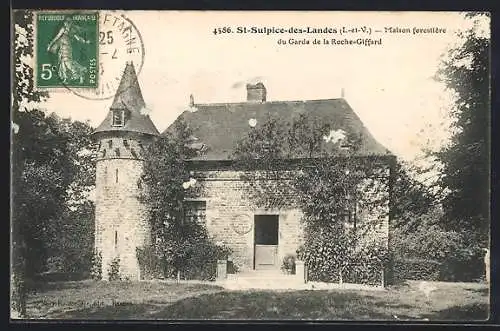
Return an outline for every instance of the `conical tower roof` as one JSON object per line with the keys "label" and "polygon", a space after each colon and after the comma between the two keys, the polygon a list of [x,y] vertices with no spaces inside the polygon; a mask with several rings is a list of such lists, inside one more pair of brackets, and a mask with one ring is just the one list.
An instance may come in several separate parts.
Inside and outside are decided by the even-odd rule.
{"label": "conical tower roof", "polygon": [[[138,81],[136,72],[132,62],[127,62],[120,83],[109,111],[105,119],[97,128],[94,133],[114,131],[128,131],[154,135],[159,135],[158,131],[148,115],[141,112],[146,107]],[[125,120],[123,126],[112,126],[113,111],[120,110],[125,111]]]}

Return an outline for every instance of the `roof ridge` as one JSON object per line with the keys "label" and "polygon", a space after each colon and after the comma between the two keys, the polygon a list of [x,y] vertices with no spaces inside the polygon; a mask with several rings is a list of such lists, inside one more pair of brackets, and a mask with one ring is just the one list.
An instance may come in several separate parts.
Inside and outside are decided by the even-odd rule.
{"label": "roof ridge", "polygon": [[246,101],[234,102],[229,102],[207,103],[195,103],[194,106],[220,106],[237,105],[241,105],[264,104],[272,104],[299,103],[309,102],[330,101],[343,101],[347,103],[347,101],[343,98],[331,98],[327,99],[320,99],[298,100],[276,100],[261,102],[250,102]]}
{"label": "roof ridge", "polygon": [[[184,119],[192,129],[195,136],[209,147],[206,153],[200,156],[201,159],[225,159],[229,158],[238,141],[246,136],[250,129],[249,118],[256,118],[258,122],[264,120],[267,114],[277,114],[280,121],[291,121],[296,115],[304,113],[308,115],[321,118],[333,127],[342,129],[347,133],[359,133],[363,138],[360,148],[360,153],[386,154],[387,149],[373,137],[352,107],[344,98],[331,98],[331,99],[268,101],[260,103],[246,102],[234,102],[195,104],[201,110],[197,112],[186,110],[175,120]],[[170,124],[162,134],[170,133],[174,125]]]}

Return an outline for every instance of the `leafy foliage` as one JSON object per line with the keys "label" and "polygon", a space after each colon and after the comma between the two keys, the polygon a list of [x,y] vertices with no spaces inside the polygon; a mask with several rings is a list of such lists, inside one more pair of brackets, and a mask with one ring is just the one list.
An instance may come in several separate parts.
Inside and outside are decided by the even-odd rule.
{"label": "leafy foliage", "polygon": [[385,267],[389,262],[389,253],[387,247],[379,240],[373,240],[371,241],[361,242],[351,257],[351,262],[346,269],[346,276],[345,277],[347,282],[374,285],[381,285],[386,281],[381,277],[386,277],[386,272]]}
{"label": "leafy foliage", "polygon": [[23,102],[29,101],[38,102],[42,101],[48,98],[48,93],[43,91],[38,91],[34,89],[34,75],[33,68],[24,61],[25,57],[33,57],[33,51],[34,30],[33,23],[33,10],[13,10],[14,35],[13,42],[13,56],[14,66],[13,79],[14,81],[12,86],[13,90],[13,112],[23,111]]}
{"label": "leafy foliage", "polygon": [[[438,152],[430,155],[442,164],[441,176],[436,184],[439,195],[430,194],[428,189],[407,175],[414,170],[407,166],[398,168],[400,175],[394,186],[395,196],[395,229],[391,241],[394,247],[395,257],[399,262],[395,266],[396,276],[400,278],[406,275],[413,278],[420,274],[423,279],[457,280],[470,281],[480,277],[484,270],[481,247],[487,246],[489,227],[489,170],[488,166],[489,132],[489,36],[479,35],[477,26],[459,34],[464,43],[446,54],[436,75],[436,79],[444,83],[455,95],[455,103],[450,112],[454,119],[452,140]],[[472,13],[465,15],[471,19],[484,18],[482,13]],[[424,272],[427,263],[431,273]]]}
{"label": "leafy foliage", "polygon": [[295,262],[296,258],[295,255],[289,254],[283,258],[283,260],[281,268],[282,271],[288,272],[292,274],[295,274]]}
{"label": "leafy foliage", "polygon": [[[63,269],[58,271],[76,271],[85,267],[76,265],[83,262],[89,270],[93,243],[89,233],[93,233],[93,206],[86,196],[93,186],[94,170],[92,159],[95,151],[89,136],[92,129],[88,124],[59,118],[53,114],[47,117],[42,111],[33,110],[25,112],[16,112],[14,117],[19,126],[19,132],[12,138],[15,157],[13,161],[15,167],[23,170],[18,177],[13,176],[13,222],[15,222],[26,245],[25,257],[29,263],[26,270],[28,276],[46,270],[46,259],[51,256],[64,256]],[[80,258],[84,258],[88,261],[84,262]],[[83,151],[86,155],[80,155]]]}
{"label": "leafy foliage", "polygon": [[437,261],[429,259],[418,259],[414,258],[406,259],[398,259],[400,258],[394,260],[394,277],[396,282],[403,282],[407,280],[415,280],[436,281],[440,280],[440,276],[441,263]]}
{"label": "leafy foliage", "polygon": [[141,270],[141,274],[143,279],[151,279],[160,278],[163,276],[162,271],[162,263],[156,252],[155,247],[151,245],[148,245],[144,247],[137,247],[136,252],[138,263]]}
{"label": "leafy foliage", "polygon": [[[47,269],[47,259],[54,256],[64,270],[58,271],[69,271],[82,268],[82,264],[87,264],[91,245],[88,229],[93,229],[92,220],[93,207],[89,204],[87,195],[93,186],[94,171],[92,162],[93,148],[89,135],[91,128],[88,123],[74,122],[69,119],[61,119],[53,114],[48,116],[43,111],[27,108],[27,104],[43,101],[49,96],[46,92],[35,91],[33,87],[33,69],[27,60],[33,55],[33,12],[29,10],[15,10],[13,14],[14,32],[13,59],[14,63],[12,120],[13,124],[12,147],[12,248],[13,285],[12,300],[15,309],[24,315],[25,283],[36,274]],[[82,260],[73,261],[79,249]]]}
{"label": "leafy foliage", "polygon": [[473,248],[465,246],[460,247],[462,248],[455,250],[442,261],[440,272],[440,280],[449,281],[467,281],[467,282],[480,280],[484,278],[485,274],[484,254],[483,250],[477,247]]}
{"label": "leafy foliage", "polygon": [[[384,160],[376,157],[362,157],[356,156],[359,146],[359,138],[355,136],[346,136],[345,141],[329,142],[324,138],[331,128],[315,119],[303,115],[289,123],[284,123],[272,117],[260,127],[253,130],[237,146],[234,155],[242,169],[249,169],[241,176],[248,184],[248,195],[257,206],[269,208],[297,207],[302,211],[305,231],[305,242],[299,258],[304,260],[311,279],[327,281],[341,281],[351,267],[362,264],[366,261],[365,257],[357,253],[363,238],[373,231],[383,218],[388,216],[388,190],[387,165]],[[372,214],[372,218],[361,216],[368,211]],[[378,250],[382,259],[387,253]],[[365,272],[373,272],[366,267]]]}
{"label": "leafy foliage", "polygon": [[174,277],[181,274],[185,278],[197,278],[208,279],[213,278],[217,259],[222,257],[226,258],[229,253],[227,249],[219,247],[212,242],[204,225],[199,222],[195,217],[186,218],[186,198],[194,196],[203,189],[199,182],[194,186],[189,187],[182,184],[188,183],[191,176],[186,161],[196,155],[196,150],[190,147],[191,139],[191,133],[184,122],[178,120],[175,124],[175,133],[165,137],[158,137],[147,149],[142,179],[146,186],[145,191],[141,199],[145,202],[148,212],[148,220],[152,230],[152,248],[147,248],[143,253],[144,268],[149,262],[157,260],[151,256],[153,251],[161,265],[161,271],[165,277]]}
{"label": "leafy foliage", "polygon": [[[458,35],[464,40],[462,45],[451,50],[443,59],[436,78],[445,84],[448,89],[454,92],[455,100],[451,114],[454,119],[453,128],[454,133],[449,144],[434,155],[444,166],[440,185],[448,189],[448,193],[443,203],[446,216],[443,220],[443,226],[447,229],[462,229],[469,235],[472,240],[487,246],[489,227],[489,160],[490,138],[489,122],[490,102],[490,36],[481,35],[476,26]],[[488,17],[482,14],[472,13],[466,16],[478,22]]]}
{"label": "leafy foliage", "polygon": [[97,251],[96,253],[95,251],[92,257],[92,261],[91,274],[92,279],[97,280],[101,280],[102,278],[102,256],[101,252]]}
{"label": "leafy foliage", "polygon": [[394,221],[393,226],[397,228],[403,227],[407,233],[414,232],[421,223],[420,217],[424,214],[433,219],[425,224],[435,224],[439,223],[442,216],[441,212],[435,212],[440,209],[440,202],[439,191],[435,193],[432,190],[434,186],[428,186],[421,181],[416,179],[426,169],[421,169],[405,162],[399,160],[394,167],[394,182],[392,188],[393,195],[392,212]]}
{"label": "leafy foliage", "polygon": [[120,258],[118,257],[116,257],[111,260],[108,271],[108,280],[111,281],[117,281],[121,280],[120,269]]}

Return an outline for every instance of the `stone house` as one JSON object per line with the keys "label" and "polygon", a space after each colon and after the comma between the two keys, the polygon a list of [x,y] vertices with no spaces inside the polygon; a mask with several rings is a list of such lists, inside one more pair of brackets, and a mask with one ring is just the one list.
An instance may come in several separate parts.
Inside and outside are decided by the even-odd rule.
{"label": "stone house", "polygon": [[[210,234],[217,240],[223,242],[233,250],[232,261],[242,270],[279,269],[283,258],[288,254],[294,254],[302,241],[301,210],[294,208],[267,209],[257,206],[248,196],[248,183],[241,178],[242,171],[236,167],[232,155],[237,142],[256,126],[265,121],[270,114],[289,121],[300,114],[310,115],[330,124],[336,129],[332,133],[353,133],[360,137],[360,147],[358,152],[360,157],[378,157],[384,176],[391,177],[391,163],[394,157],[373,138],[344,98],[306,101],[266,101],[266,87],[261,83],[247,85],[247,100],[235,103],[195,104],[192,96],[189,109],[179,116],[191,129],[200,154],[189,162],[196,185],[203,185],[202,193],[192,197],[188,202],[191,209],[206,226]],[[148,226],[144,218],[144,208],[137,199],[141,188],[140,177],[142,168],[141,151],[153,137],[160,134],[148,116],[141,111],[145,105],[133,65],[128,63],[107,116],[93,134],[99,145],[96,180],[96,248],[102,255],[103,276],[107,274],[109,264],[114,257],[119,256],[122,272],[135,280],[141,277],[136,255],[136,247],[141,247],[149,241]],[[380,207],[381,211],[360,211],[356,217],[377,219],[379,224],[374,231],[379,239],[389,244],[390,207],[388,203]],[[390,186],[387,186],[386,194],[390,195]],[[172,131],[172,125],[163,132]]]}

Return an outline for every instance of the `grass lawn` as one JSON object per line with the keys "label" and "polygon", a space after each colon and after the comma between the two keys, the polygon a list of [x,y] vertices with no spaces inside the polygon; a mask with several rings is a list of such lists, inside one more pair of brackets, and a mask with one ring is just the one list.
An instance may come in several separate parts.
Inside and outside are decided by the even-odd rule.
{"label": "grass lawn", "polygon": [[37,293],[30,296],[28,303],[28,312],[31,318],[80,319],[288,319],[315,320],[423,320],[436,321],[453,320],[460,321],[483,320],[488,319],[489,295],[487,285],[478,283],[456,283],[432,282],[436,289],[427,296],[420,288],[420,282],[409,282],[405,285],[379,291],[359,290],[299,291],[228,291],[216,286],[197,284],[181,284],[158,282],[104,282],[82,281],[46,284]]}

